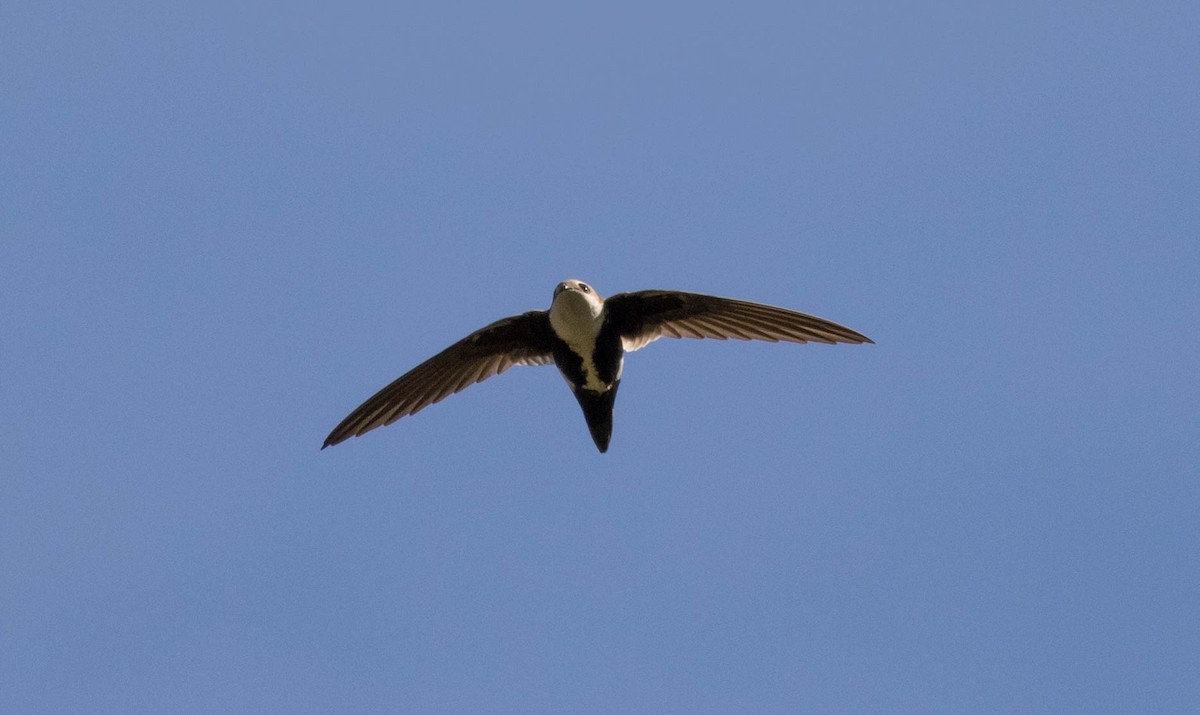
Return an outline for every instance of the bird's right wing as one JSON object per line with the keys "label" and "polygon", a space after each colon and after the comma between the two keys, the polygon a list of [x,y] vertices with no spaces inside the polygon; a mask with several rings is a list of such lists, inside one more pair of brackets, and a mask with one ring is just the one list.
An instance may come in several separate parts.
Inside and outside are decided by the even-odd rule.
{"label": "bird's right wing", "polygon": [[501,319],[475,332],[422,363],[381,390],[349,414],[326,438],[322,449],[417,412],[473,384],[499,374],[515,365],[543,365],[552,363],[552,334],[547,311],[531,311],[520,315]]}
{"label": "bird's right wing", "polygon": [[849,328],[818,317],[774,306],[701,294],[662,290],[648,290],[614,295],[605,301],[608,317],[621,336],[625,351],[636,350],[661,337],[760,340],[772,342],[871,343],[869,338]]}

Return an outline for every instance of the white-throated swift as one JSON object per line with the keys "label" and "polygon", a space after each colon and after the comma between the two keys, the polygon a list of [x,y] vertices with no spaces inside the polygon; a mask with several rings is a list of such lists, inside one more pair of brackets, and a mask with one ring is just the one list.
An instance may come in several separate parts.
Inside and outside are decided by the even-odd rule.
{"label": "white-throated swift", "polygon": [[759,340],[772,342],[873,343],[869,338],[851,329],[814,316],[757,303],[679,291],[649,290],[616,294],[605,300],[587,283],[572,279],[557,284],[549,311],[532,311],[498,320],[460,340],[392,382],[349,414],[326,438],[322,449],[415,413],[455,393],[517,365],[556,365],[579,403],[598,451],[606,452],[611,438],[613,406],[622,374],[625,353],[639,349],[660,337]]}

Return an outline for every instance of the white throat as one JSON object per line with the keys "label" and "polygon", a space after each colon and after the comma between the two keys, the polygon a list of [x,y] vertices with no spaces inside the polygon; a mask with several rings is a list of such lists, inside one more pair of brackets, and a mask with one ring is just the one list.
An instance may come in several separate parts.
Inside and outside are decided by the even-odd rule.
{"label": "white throat", "polygon": [[563,290],[552,303],[549,314],[552,329],[558,336],[574,348],[581,344],[587,343],[587,348],[583,350],[575,349],[578,354],[590,355],[601,324],[602,303],[598,300],[574,290]]}

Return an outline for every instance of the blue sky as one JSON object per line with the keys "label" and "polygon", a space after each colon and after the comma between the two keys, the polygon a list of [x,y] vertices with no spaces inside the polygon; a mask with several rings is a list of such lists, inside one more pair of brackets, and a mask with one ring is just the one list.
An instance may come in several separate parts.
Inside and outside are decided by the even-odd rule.
{"label": "blue sky", "polygon": [[[1195,3],[806,4],[168,3],[13,3],[0,8],[0,486],[0,710],[11,712],[1163,712],[1194,709],[1200,665],[1197,317],[1200,313],[1200,50]],[[399,423],[321,452],[322,438],[350,410],[393,378],[472,330],[502,316],[547,306],[556,282],[581,277],[603,293],[670,287],[779,304],[839,321],[875,338],[872,347],[660,341],[628,360],[609,453],[597,454],[576,403],[553,368],[518,368]]]}

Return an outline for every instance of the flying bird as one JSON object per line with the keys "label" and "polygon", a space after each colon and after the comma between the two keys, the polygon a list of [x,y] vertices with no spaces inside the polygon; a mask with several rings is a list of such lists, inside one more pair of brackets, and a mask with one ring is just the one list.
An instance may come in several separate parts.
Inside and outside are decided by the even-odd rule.
{"label": "flying bird", "polygon": [[821,318],[768,305],[701,294],[664,290],[648,290],[616,294],[604,300],[589,284],[572,279],[557,284],[549,311],[532,311],[498,320],[458,341],[389,384],[349,414],[326,438],[321,449],[401,419],[516,365],[556,365],[578,401],[598,451],[606,453],[611,439],[613,406],[622,375],[625,353],[636,350],[661,337],[860,344],[874,342],[856,331]]}

